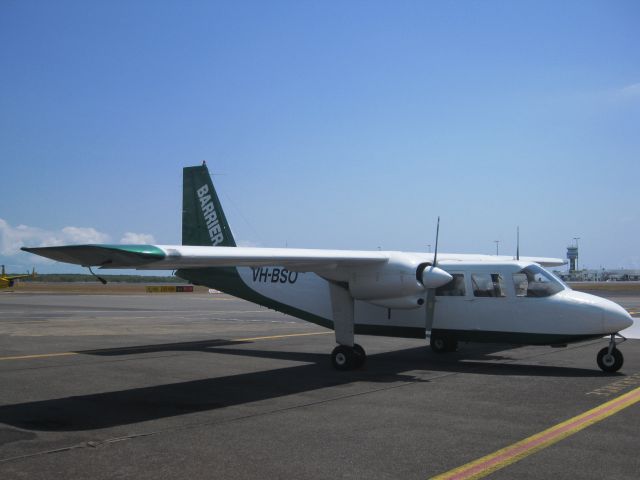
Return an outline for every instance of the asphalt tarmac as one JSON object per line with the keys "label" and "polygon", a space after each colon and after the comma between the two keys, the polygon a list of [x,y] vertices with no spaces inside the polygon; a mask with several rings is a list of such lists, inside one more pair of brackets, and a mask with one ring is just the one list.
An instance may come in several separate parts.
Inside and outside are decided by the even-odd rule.
{"label": "asphalt tarmac", "polygon": [[[597,368],[595,355],[608,341],[591,341],[562,348],[461,344],[457,354],[438,355],[425,348],[424,341],[364,336],[357,337],[368,353],[367,364],[359,371],[337,372],[331,367],[329,354],[334,346],[333,332],[225,295],[191,294],[103,295],[0,293],[0,478],[4,480],[65,478],[212,479],[425,479],[447,472],[522,441],[517,456],[494,455],[498,467],[486,478],[505,479],[554,478],[639,479],[640,404],[624,400],[640,388],[640,340],[630,339],[621,346],[626,362],[619,374],[606,375]],[[607,294],[638,316],[640,296]],[[540,447],[538,434],[554,426],[561,429],[560,438]],[[579,427],[572,419],[596,407]]]}

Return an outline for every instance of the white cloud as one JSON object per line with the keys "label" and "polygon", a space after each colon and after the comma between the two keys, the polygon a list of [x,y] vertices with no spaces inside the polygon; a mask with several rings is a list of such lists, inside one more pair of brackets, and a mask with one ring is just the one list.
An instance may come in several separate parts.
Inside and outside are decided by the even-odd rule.
{"label": "white cloud", "polygon": [[41,231],[38,229],[21,225],[17,227],[12,227],[4,220],[0,218],[0,254],[5,255],[13,255],[19,252],[19,248],[25,244],[25,242],[31,243],[35,239],[41,238]]}
{"label": "white cloud", "polygon": [[127,232],[126,231],[124,235],[119,242],[122,244],[154,244],[155,242],[154,236],[150,234]]}
{"label": "white cloud", "polygon": [[632,98],[640,98],[640,82],[634,84],[628,85],[624,87],[619,90],[619,94],[623,96],[623,97]]}
{"label": "white cloud", "polygon": [[587,102],[599,107],[609,107],[613,106],[617,107],[631,105],[635,106],[640,99],[640,82],[631,84],[623,86],[613,86],[603,89],[589,91],[576,94],[579,101],[583,103]]}
{"label": "white cloud", "polygon": [[71,226],[65,227],[58,231],[51,231],[35,227],[24,225],[19,225],[14,227],[4,220],[0,218],[0,254],[8,256],[18,254],[22,246],[40,247],[67,244],[100,243],[108,242],[110,238],[108,235],[90,227],[77,227]]}
{"label": "white cloud", "polygon": [[77,227],[70,226],[62,228],[62,232],[64,236],[64,243],[75,243],[79,244],[92,243],[104,243],[109,241],[109,236],[90,227]]}

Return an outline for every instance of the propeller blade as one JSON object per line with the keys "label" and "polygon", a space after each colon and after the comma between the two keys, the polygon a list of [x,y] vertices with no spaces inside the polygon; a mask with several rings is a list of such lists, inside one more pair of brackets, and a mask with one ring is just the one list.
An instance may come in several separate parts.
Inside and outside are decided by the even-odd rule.
{"label": "propeller blade", "polygon": [[435,289],[432,288],[427,291],[426,307],[426,311],[425,330],[427,334],[431,332],[435,315]]}
{"label": "propeller blade", "polygon": [[[423,273],[423,282],[427,290],[425,313],[425,333],[427,336],[431,332],[435,316],[435,301],[436,303],[435,288],[448,282],[452,277],[442,270],[437,268],[437,258],[439,235],[440,218],[438,215],[437,224],[436,235],[433,264],[432,266],[427,268]],[[450,277],[449,280],[443,281],[444,279],[440,272],[444,273]]]}
{"label": "propeller blade", "polygon": [[439,230],[440,222],[440,218],[438,215],[437,221],[437,225],[436,236],[434,254],[433,267],[437,266],[437,254],[438,250]]}

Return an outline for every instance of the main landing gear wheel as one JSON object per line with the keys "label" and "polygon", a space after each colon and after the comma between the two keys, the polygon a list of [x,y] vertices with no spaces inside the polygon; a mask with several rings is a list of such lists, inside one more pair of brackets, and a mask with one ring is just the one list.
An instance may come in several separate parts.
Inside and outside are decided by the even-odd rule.
{"label": "main landing gear wheel", "polygon": [[624,358],[621,352],[616,348],[611,349],[613,350],[609,354],[609,347],[605,347],[598,352],[597,357],[597,361],[599,368],[605,372],[612,373],[618,371],[622,366],[624,362]]}
{"label": "main landing gear wheel", "polygon": [[353,348],[355,363],[354,368],[358,368],[362,367],[366,360],[366,355],[365,351],[362,346],[358,344],[354,344]]}
{"label": "main landing gear wheel", "polygon": [[342,345],[335,347],[331,355],[333,367],[338,370],[345,371],[361,367],[364,363],[366,359],[366,354],[363,348],[355,343],[353,347]]}
{"label": "main landing gear wheel", "polygon": [[442,335],[434,335],[432,334],[430,338],[430,346],[432,350],[436,353],[442,353],[453,352],[457,350],[458,345],[458,341],[454,338],[448,336]]}

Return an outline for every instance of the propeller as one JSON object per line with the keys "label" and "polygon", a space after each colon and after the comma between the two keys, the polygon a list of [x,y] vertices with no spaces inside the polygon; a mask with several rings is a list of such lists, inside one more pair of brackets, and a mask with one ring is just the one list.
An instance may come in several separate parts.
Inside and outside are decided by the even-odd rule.
{"label": "propeller", "polygon": [[426,303],[426,309],[425,328],[426,332],[430,332],[432,328],[435,314],[435,305],[436,301],[435,294],[437,288],[450,282],[453,277],[445,271],[437,267],[437,260],[439,233],[440,218],[438,216],[433,264],[425,268],[422,275],[422,282],[427,290]]}

